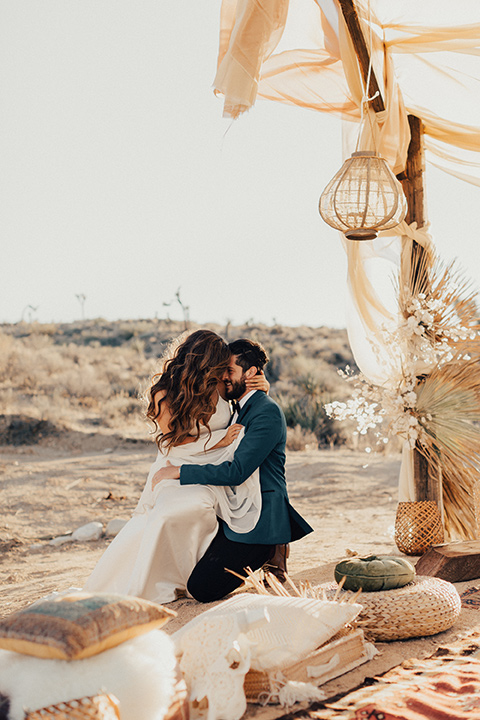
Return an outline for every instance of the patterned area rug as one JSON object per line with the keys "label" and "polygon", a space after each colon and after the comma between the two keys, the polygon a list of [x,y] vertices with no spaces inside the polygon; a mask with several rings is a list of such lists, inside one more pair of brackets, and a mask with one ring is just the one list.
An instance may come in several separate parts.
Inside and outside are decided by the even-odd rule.
{"label": "patterned area rug", "polygon": [[413,659],[405,662],[380,677],[375,678],[373,683],[346,695],[334,702],[317,703],[306,710],[286,716],[290,720],[305,718],[313,720],[480,720],[480,625],[474,631],[450,647],[440,647],[431,657],[421,660]]}
{"label": "patterned area rug", "polygon": [[480,587],[471,587],[466,590],[460,595],[461,599],[462,607],[472,609],[480,609]]}

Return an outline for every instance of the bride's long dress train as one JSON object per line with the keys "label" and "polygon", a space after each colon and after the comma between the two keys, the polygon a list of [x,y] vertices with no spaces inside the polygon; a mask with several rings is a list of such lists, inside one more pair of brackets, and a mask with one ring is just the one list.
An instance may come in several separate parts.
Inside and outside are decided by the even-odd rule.
{"label": "bride's long dress train", "polygon": [[237,488],[192,485],[182,486],[178,480],[163,480],[152,492],[151,481],[156,472],[169,460],[173,465],[219,463],[232,459],[244,432],[229,447],[205,451],[205,441],[211,448],[223,437],[230,417],[229,405],[220,398],[210,424],[212,435],[209,440],[206,428],[196,442],[172,448],[166,456],[159,452],[149,472],[146,484],[132,517],[108,547],[85,584],[84,589],[89,592],[108,592],[132,595],[163,603],[176,600],[178,590],[185,590],[189,576],[217,533],[219,516],[234,530],[240,533],[249,532],[257,523],[261,510],[261,498],[258,471]]}

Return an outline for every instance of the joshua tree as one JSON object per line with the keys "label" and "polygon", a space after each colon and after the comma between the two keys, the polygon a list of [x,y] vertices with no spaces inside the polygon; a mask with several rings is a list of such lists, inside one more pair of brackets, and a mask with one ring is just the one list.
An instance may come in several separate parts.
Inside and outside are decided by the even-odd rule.
{"label": "joshua tree", "polygon": [[86,295],[82,293],[80,294],[76,294],[76,297],[80,304],[81,308],[81,317],[82,321],[85,320],[85,316],[84,307],[86,299]]}
{"label": "joshua tree", "polygon": [[25,313],[28,309],[28,322],[31,323],[33,319],[32,314],[36,312],[37,311],[39,306],[33,306],[29,304],[23,309],[21,317],[21,322],[23,322]]}
{"label": "joshua tree", "polygon": [[185,305],[182,301],[180,297],[180,291],[181,289],[180,286],[175,294],[175,297],[182,309],[184,322],[184,329],[187,330],[189,329],[189,320],[190,322],[189,313],[190,307]]}
{"label": "joshua tree", "polygon": [[[181,288],[179,287],[175,294],[175,299],[182,308],[184,325],[184,330],[188,330],[190,321],[189,314],[190,307],[185,305],[182,301],[180,296],[180,292]],[[165,307],[171,307],[173,300],[169,302],[164,302],[161,304]],[[167,312],[167,322],[172,322]]]}

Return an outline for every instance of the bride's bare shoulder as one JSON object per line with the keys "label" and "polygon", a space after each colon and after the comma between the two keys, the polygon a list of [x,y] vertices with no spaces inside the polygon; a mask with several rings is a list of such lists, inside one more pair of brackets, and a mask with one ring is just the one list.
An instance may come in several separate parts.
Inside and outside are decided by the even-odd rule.
{"label": "bride's bare shoulder", "polygon": [[170,421],[172,417],[168,400],[166,398],[167,392],[163,389],[156,392],[154,397],[155,419],[160,428],[161,432],[164,434],[170,432]]}
{"label": "bride's bare shoulder", "polygon": [[[167,393],[168,392],[164,389],[160,390],[158,390],[155,394],[153,399],[154,401],[155,412],[158,413],[159,408],[160,400],[162,400],[166,397]],[[168,400],[167,402],[162,403],[162,409],[168,404]]]}

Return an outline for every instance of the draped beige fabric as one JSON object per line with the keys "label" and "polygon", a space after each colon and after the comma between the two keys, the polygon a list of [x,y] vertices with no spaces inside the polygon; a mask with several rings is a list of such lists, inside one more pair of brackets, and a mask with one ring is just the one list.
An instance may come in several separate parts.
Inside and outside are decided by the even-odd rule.
{"label": "draped beige fabric", "polygon": [[[404,169],[410,136],[407,114],[417,115],[423,122],[428,162],[462,180],[480,186],[480,117],[478,100],[480,88],[480,25],[478,21],[478,4],[472,0],[402,0],[401,4],[388,0],[355,0],[355,5],[385,106],[385,112],[375,113],[366,97],[364,84],[352,42],[336,0],[223,0],[218,71],[214,84],[217,92],[225,96],[224,114],[234,118],[250,108],[258,97],[337,115],[349,128],[356,124],[356,133],[345,134],[344,153],[355,151],[355,140],[363,150],[374,149],[385,158],[396,174]],[[398,304],[392,290],[379,280],[398,272],[402,266],[402,252],[414,239],[429,250],[434,246],[426,228],[420,229],[403,223],[386,236],[382,234],[374,241],[355,243],[344,241],[348,262],[348,284],[350,303],[347,321],[350,341],[357,364],[367,377],[376,384],[395,385],[398,379],[400,360],[394,348],[383,346],[380,352],[373,353],[371,341],[378,343],[381,327],[395,327],[398,322]],[[413,464],[411,452],[406,449],[401,473],[400,500],[411,500]]]}
{"label": "draped beige fabric", "polygon": [[[480,23],[472,22],[451,26],[422,24],[428,12],[433,20],[441,19],[447,6],[453,7],[449,0],[424,0],[420,3],[401,3],[407,7],[405,22],[394,21],[399,12],[399,4],[384,0],[356,0],[355,4],[372,57],[374,70],[387,106],[386,112],[375,118],[376,131],[380,136],[380,149],[396,172],[404,159],[408,135],[405,123],[405,110],[422,118],[426,136],[456,148],[477,152],[480,148],[480,134],[478,110],[471,101],[479,89],[480,67]],[[256,96],[353,119],[360,118],[363,87],[354,50],[335,0],[310,0],[309,29],[296,47],[279,46],[284,29],[297,22],[299,14],[306,12],[307,4],[299,0],[223,0],[222,6],[218,73],[214,81],[215,91],[225,96],[225,115],[236,117],[253,106]],[[455,16],[476,19],[475,3],[461,0],[455,4]],[[436,94],[431,106],[424,103],[427,88]],[[325,13],[326,8],[336,19],[337,28],[333,28]],[[392,160],[393,149],[398,147],[398,155]]]}
{"label": "draped beige fabric", "polygon": [[220,36],[219,64],[215,81],[215,90],[225,95],[225,107],[224,111],[227,116],[236,117],[254,104],[257,94],[259,74],[262,64],[277,45],[282,35],[288,9],[288,0],[226,0],[222,5]]}

